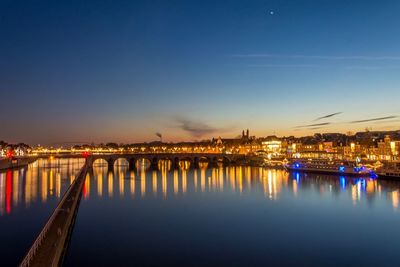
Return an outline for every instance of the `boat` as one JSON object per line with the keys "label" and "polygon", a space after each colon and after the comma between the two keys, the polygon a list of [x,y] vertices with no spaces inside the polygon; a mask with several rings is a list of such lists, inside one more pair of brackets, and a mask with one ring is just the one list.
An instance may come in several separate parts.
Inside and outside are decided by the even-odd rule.
{"label": "boat", "polygon": [[346,161],[340,161],[317,159],[296,159],[290,161],[284,165],[285,169],[289,171],[304,172],[310,172],[319,173],[340,175],[359,176],[363,176],[376,177],[375,172],[371,169],[363,165],[356,162]]}
{"label": "boat", "polygon": [[378,177],[382,178],[393,179],[400,179],[400,162],[390,162],[392,163],[387,163],[382,166],[382,167],[377,169],[377,173]]}

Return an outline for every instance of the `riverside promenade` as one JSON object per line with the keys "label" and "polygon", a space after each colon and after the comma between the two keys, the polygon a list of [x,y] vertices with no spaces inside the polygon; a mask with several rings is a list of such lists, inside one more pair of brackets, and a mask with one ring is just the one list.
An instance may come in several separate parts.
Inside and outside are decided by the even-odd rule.
{"label": "riverside promenade", "polygon": [[84,184],[86,176],[88,172],[88,165],[85,163],[80,172],[63,196],[53,213],[27,253],[20,266],[57,266],[61,265],[65,254],[78,210]]}

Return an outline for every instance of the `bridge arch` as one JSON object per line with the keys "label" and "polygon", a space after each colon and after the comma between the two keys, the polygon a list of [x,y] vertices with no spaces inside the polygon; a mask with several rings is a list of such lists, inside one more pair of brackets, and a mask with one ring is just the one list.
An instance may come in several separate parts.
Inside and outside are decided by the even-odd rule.
{"label": "bridge arch", "polygon": [[189,168],[193,166],[193,159],[188,157],[182,157],[181,159],[180,157],[179,164],[179,168],[184,170],[188,170]]}
{"label": "bridge arch", "polygon": [[152,167],[156,169],[160,169],[160,163],[165,164],[166,160],[171,163],[167,163],[168,169],[174,168],[175,169],[181,168],[184,161],[187,169],[189,163],[191,167],[197,168],[200,165],[216,166],[222,163],[227,165],[239,159],[238,155],[217,154],[197,153],[149,153],[147,154],[103,154],[93,155],[87,159],[89,164],[95,163],[96,166],[100,161],[104,166],[104,159],[107,163],[109,169],[113,169],[115,164],[118,165],[129,165],[129,169],[146,168]]}
{"label": "bridge arch", "polygon": [[117,169],[125,169],[129,167],[129,162],[127,158],[123,157],[119,157],[114,160],[114,162],[113,166],[114,170]]}
{"label": "bridge arch", "polygon": [[205,156],[199,156],[198,159],[197,164],[195,161],[195,166],[193,167],[198,168],[196,167],[203,169],[207,168],[210,164],[211,160],[209,157]]}
{"label": "bridge arch", "polygon": [[112,170],[114,166],[115,160],[113,157],[96,157],[92,159],[91,162],[92,167],[95,166],[108,166],[109,169]]}
{"label": "bridge arch", "polygon": [[127,158],[123,157],[118,157],[120,158],[116,158],[114,161],[114,164],[117,165],[122,165],[124,166],[129,164],[129,162]]}
{"label": "bridge arch", "polygon": [[173,160],[173,157],[167,156],[159,156],[158,159],[158,164],[172,164]]}
{"label": "bridge arch", "polygon": [[151,163],[151,158],[143,156],[139,156],[136,161],[136,163],[135,165],[138,170],[146,170],[150,168],[152,161]]}
{"label": "bridge arch", "polygon": [[160,157],[162,158],[158,158],[158,170],[165,171],[170,171],[172,166],[172,160],[168,158],[164,157]]}
{"label": "bridge arch", "polygon": [[95,159],[92,161],[92,165],[95,166],[107,166],[108,162],[103,158],[99,158]]}

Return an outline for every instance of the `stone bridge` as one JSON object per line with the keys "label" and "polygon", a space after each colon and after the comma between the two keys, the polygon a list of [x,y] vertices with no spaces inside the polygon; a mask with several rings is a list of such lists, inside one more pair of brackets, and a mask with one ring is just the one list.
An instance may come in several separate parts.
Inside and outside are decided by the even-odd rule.
{"label": "stone bridge", "polygon": [[168,160],[172,163],[172,167],[176,168],[179,167],[179,161],[190,161],[190,166],[196,168],[199,166],[199,162],[208,162],[209,165],[215,165],[219,162],[226,164],[236,163],[242,161],[246,159],[245,155],[235,154],[222,154],[200,153],[145,153],[139,154],[92,154],[87,157],[87,162],[86,162],[89,167],[93,167],[93,163],[101,159],[107,161],[109,169],[113,168],[115,162],[120,159],[125,159],[129,164],[130,169],[136,169],[136,162],[143,159],[147,160],[151,163],[151,168],[157,168],[159,161],[164,160]]}

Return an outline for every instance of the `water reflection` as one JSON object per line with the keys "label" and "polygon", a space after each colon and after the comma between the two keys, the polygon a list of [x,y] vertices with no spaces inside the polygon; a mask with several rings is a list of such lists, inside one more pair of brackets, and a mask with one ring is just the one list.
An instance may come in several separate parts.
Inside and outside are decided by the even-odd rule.
{"label": "water reflection", "polygon": [[[290,173],[280,170],[274,170],[256,167],[232,166],[217,166],[209,169],[206,163],[199,163],[199,168],[191,168],[189,163],[181,163],[179,168],[172,168],[170,161],[160,162],[157,170],[147,170],[148,165],[133,171],[128,169],[128,164],[123,162],[117,162],[114,171],[109,171],[106,164],[94,164],[93,173],[86,178],[84,189],[84,198],[89,199],[94,195],[99,198],[106,197],[113,198],[115,193],[121,197],[127,196],[127,191],[131,197],[157,197],[159,192],[164,198],[182,196],[190,192],[230,192],[241,194],[252,192],[262,192],[264,197],[271,200],[278,200],[283,191],[290,192],[295,196],[306,191],[311,190],[321,195],[332,194],[349,196],[353,205],[355,205],[364,199],[372,200],[378,198],[387,199],[396,211],[399,206],[400,184],[394,181],[388,181],[365,178],[335,177],[337,176],[296,173]],[[34,202],[39,201],[44,203],[50,198],[60,199],[62,192],[62,185],[67,186],[72,182],[83,161],[75,160],[61,159],[52,161],[40,160],[23,169],[0,172],[0,215],[10,214],[15,207],[29,207]],[[104,196],[104,191],[108,193]]]}
{"label": "water reflection", "polygon": [[13,211],[21,207],[30,207],[32,203],[40,202],[45,204],[51,198],[59,199],[64,191],[73,180],[77,172],[83,166],[84,160],[70,159],[54,159],[50,160],[40,159],[24,168],[12,170],[0,171],[0,216],[7,214],[12,214]]}
{"label": "water reflection", "polygon": [[397,209],[399,205],[399,191],[398,189],[393,191],[392,191],[389,195],[392,201],[393,207],[395,209]]}
{"label": "water reflection", "polygon": [[[354,257],[355,254],[360,255],[372,247],[383,259],[398,259],[395,250],[387,249],[398,245],[399,234],[394,230],[398,222],[400,182],[315,174],[294,173],[257,167],[213,165],[188,166],[184,164],[172,164],[167,161],[147,169],[140,164],[134,170],[125,164],[114,165],[114,171],[109,171],[107,165],[94,166],[93,172],[90,176],[90,192],[81,204],[66,266],[90,265],[113,266],[125,266],[131,264],[133,254],[137,266],[263,266],[267,264],[273,266],[385,266],[397,266],[388,264],[380,264],[378,257]],[[332,251],[341,251],[341,261],[335,261],[336,257]],[[177,251],[182,252],[180,257],[175,256]],[[203,263],[203,255],[208,255]],[[378,227],[384,222],[385,227]],[[115,250],[120,254],[115,257]]]}
{"label": "water reflection", "polygon": [[[161,236],[171,236],[183,229],[192,235],[187,237],[196,242],[195,228],[208,226],[200,231],[197,240],[202,240],[204,232],[210,233],[217,228],[225,236],[238,237],[237,233],[243,230],[242,225],[248,223],[256,232],[246,232],[252,242],[262,236],[258,244],[265,244],[264,236],[271,236],[273,243],[284,239],[286,243],[294,242],[292,237],[303,233],[284,229],[290,233],[285,236],[274,236],[275,232],[267,232],[268,227],[278,228],[289,221],[304,223],[302,227],[321,225],[334,218],[345,225],[354,218],[353,214],[365,207],[376,209],[372,213],[356,213],[359,222],[357,228],[374,219],[374,212],[378,212],[384,216],[389,223],[395,224],[399,207],[400,191],[400,183],[395,181],[376,180],[361,177],[357,178],[312,174],[294,173],[257,167],[217,165],[213,166],[200,162],[198,168],[185,164],[173,167],[170,161],[159,162],[157,169],[148,169],[148,163],[139,164],[132,171],[126,162],[117,162],[113,170],[109,170],[107,164],[96,164],[85,180],[82,205],[77,222],[92,225],[93,216],[121,211],[128,217],[125,207],[134,207],[135,216],[130,218],[128,233],[132,229],[130,224],[143,222],[158,227],[160,221],[169,226]],[[0,222],[5,226],[0,231],[4,241],[3,248],[21,232],[18,244],[23,244],[22,249],[9,257],[19,259],[31,244],[34,234],[39,231],[66,189],[74,179],[83,164],[83,160],[40,160],[24,169],[0,171]],[[336,213],[329,217],[329,211],[325,213],[327,219],[319,214],[328,208],[336,208]],[[321,236],[316,234],[299,238],[304,241]],[[95,201],[98,199],[105,199],[110,205],[108,211],[103,201]],[[345,210],[339,205],[344,205],[346,212],[335,218],[337,212]],[[140,236],[139,241],[152,240],[147,236]],[[26,229],[26,215],[29,211],[29,225]],[[98,224],[107,219],[99,216]],[[99,213],[97,208],[104,209],[105,213]],[[113,244],[118,244],[121,239],[115,239]],[[119,206],[122,199],[127,205]],[[132,239],[128,238],[124,241],[131,243]],[[143,216],[136,217],[136,211]],[[306,214],[303,218],[297,214]],[[177,221],[176,214],[181,215]],[[319,211],[314,213],[313,207]],[[310,219],[302,221],[306,216]],[[9,265],[18,264],[13,261]],[[168,238],[167,243],[174,239]],[[131,218],[141,218],[135,221]],[[160,251],[166,247],[160,246]],[[139,227],[142,231],[146,227]],[[327,229],[318,229],[322,232]],[[26,235],[29,231],[32,236]]]}
{"label": "water reflection", "polygon": [[153,171],[152,174],[152,178],[153,176],[152,181],[153,189],[153,193],[156,197],[157,193],[157,171]]}
{"label": "water reflection", "polygon": [[[172,168],[170,161],[159,163],[157,170],[139,166],[138,170],[129,170],[127,164],[116,165],[113,173],[109,171],[106,165],[95,165],[92,176],[87,180],[93,179],[92,192],[85,195],[88,199],[93,193],[98,197],[103,197],[103,178],[108,177],[107,189],[108,197],[112,198],[116,190],[120,197],[126,196],[125,188],[129,188],[130,197],[140,196],[141,198],[158,197],[159,191],[164,199],[171,197],[182,197],[188,193],[221,192],[229,192],[237,194],[252,194],[261,192],[264,198],[274,201],[278,200],[283,193],[289,193],[295,197],[309,193],[309,191],[314,192],[321,196],[342,195],[349,198],[351,204],[356,205],[365,199],[372,201],[377,198],[383,198],[390,202],[394,209],[398,209],[399,203],[399,192],[400,183],[393,181],[386,181],[367,178],[355,178],[340,176],[296,173],[288,173],[282,170],[276,170],[257,167],[235,166],[226,166],[220,165],[210,168],[200,163],[198,168],[194,168],[187,164],[180,164],[179,168]],[[89,189],[91,183],[87,182],[85,186]],[[387,192],[382,195],[382,191]]]}

